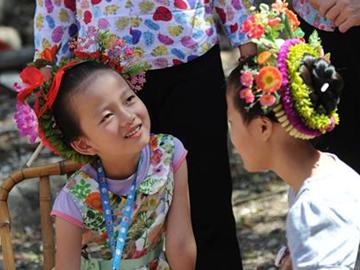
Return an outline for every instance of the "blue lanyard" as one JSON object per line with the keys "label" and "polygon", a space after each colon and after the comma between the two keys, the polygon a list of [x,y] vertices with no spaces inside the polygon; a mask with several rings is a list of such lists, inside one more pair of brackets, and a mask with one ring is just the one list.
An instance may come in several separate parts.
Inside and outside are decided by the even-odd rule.
{"label": "blue lanyard", "polygon": [[[137,173],[139,166],[137,167],[131,187],[129,193],[127,197],[125,206],[123,212],[123,216],[119,225],[119,229],[118,236],[116,242],[116,246],[114,240],[114,224],[112,216],[112,211],[110,201],[108,185],[106,179],[102,164],[100,160],[98,159],[96,164],[97,168],[97,173],[98,181],[100,188],[100,195],[102,203],[102,207],[104,215],[108,237],[109,245],[113,253],[112,270],[119,270],[126,239],[128,228],[131,218],[136,192]],[[141,156],[140,158],[139,165],[141,162]]]}

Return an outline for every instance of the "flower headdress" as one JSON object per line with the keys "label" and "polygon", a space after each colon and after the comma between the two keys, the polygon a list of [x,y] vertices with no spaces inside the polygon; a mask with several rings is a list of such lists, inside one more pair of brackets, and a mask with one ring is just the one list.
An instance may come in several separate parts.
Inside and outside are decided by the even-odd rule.
{"label": "flower headdress", "polygon": [[[294,137],[304,139],[310,139],[332,130],[339,121],[335,106],[328,113],[314,105],[313,90],[304,81],[300,73],[300,68],[303,63],[304,57],[322,58],[329,62],[328,55],[323,55],[320,39],[315,31],[310,37],[307,44],[303,38],[304,34],[299,27],[300,24],[295,14],[287,8],[287,3],[281,0],[277,0],[271,7],[265,4],[261,4],[258,11],[252,8],[252,13],[244,23],[241,31],[247,34],[251,41],[257,44],[259,54],[253,58],[253,64],[245,64],[241,71],[240,81],[242,86],[239,93],[241,99],[245,105],[245,109],[249,110],[258,103],[265,114],[272,110],[282,126]],[[326,91],[329,86],[328,82],[321,86],[321,91]]]}
{"label": "flower headdress", "polygon": [[[57,126],[53,115],[52,106],[57,96],[62,78],[65,71],[78,64],[87,61],[96,61],[108,65],[123,76],[134,91],[140,90],[145,82],[145,71],[147,68],[147,64],[137,62],[136,56],[130,48],[126,47],[125,42],[109,32],[104,32],[99,34],[94,32],[90,43],[80,40],[71,42],[70,46],[74,54],[73,58],[56,63],[56,54],[58,50],[58,46],[46,49],[40,53],[38,59],[22,70],[20,77],[23,83],[15,83],[14,88],[18,92],[15,117],[15,121],[21,135],[28,137],[30,143],[34,143],[38,137],[42,144],[55,153],[66,159],[82,162],[87,162],[93,159],[92,157],[79,154],[64,142],[62,133]],[[88,53],[84,51],[94,44],[98,45],[96,51]],[[39,70],[46,67],[52,68],[46,72]]]}

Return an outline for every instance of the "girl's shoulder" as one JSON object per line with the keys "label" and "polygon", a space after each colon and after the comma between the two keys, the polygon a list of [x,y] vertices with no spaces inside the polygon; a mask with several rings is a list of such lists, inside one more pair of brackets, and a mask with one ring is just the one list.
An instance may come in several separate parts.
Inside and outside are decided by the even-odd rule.
{"label": "girl's shoulder", "polygon": [[173,145],[175,140],[179,140],[177,138],[172,135],[168,134],[159,133],[155,134],[151,134],[150,137],[150,145],[152,148],[152,149],[156,147],[161,147],[167,144],[172,145]]}
{"label": "girl's shoulder", "polygon": [[63,186],[63,191],[73,194],[80,193],[78,192],[85,194],[85,193],[89,193],[95,190],[98,190],[98,184],[96,180],[96,176],[92,174],[91,166],[90,164],[86,164],[72,174],[68,179],[64,187]]}
{"label": "girl's shoulder", "polygon": [[151,134],[150,139],[150,148],[152,151],[158,149],[156,148],[161,148],[169,151],[173,151],[173,155],[174,153],[175,155],[179,152],[187,151],[186,150],[182,142],[176,137],[170,134],[164,134],[160,133],[158,134]]}

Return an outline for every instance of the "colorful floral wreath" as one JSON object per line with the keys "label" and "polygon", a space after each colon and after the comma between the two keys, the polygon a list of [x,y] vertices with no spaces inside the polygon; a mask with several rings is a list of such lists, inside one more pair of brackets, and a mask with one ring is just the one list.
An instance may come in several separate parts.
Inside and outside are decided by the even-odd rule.
{"label": "colorful floral wreath", "polygon": [[245,109],[249,110],[258,103],[265,114],[271,111],[275,112],[275,115],[283,127],[294,137],[304,139],[310,139],[332,130],[339,121],[336,109],[328,114],[320,113],[315,110],[310,98],[311,90],[304,82],[300,74],[299,70],[305,55],[310,55],[316,58],[322,57],[329,62],[329,55],[324,55],[319,38],[316,31],[311,35],[307,44],[304,40],[304,33],[299,27],[300,23],[294,13],[288,9],[286,1],[276,0],[271,7],[265,4],[260,4],[259,11],[255,11],[255,7],[251,9],[252,14],[247,19],[243,25],[241,31],[247,34],[251,41],[257,44],[258,54],[254,59],[255,65],[245,64],[241,71],[240,81],[242,86],[239,93],[240,97],[244,101]]}
{"label": "colorful floral wreath", "polygon": [[[82,162],[90,162],[94,157],[82,155],[73,150],[71,146],[65,143],[63,137],[62,133],[56,124],[52,110],[52,106],[56,98],[64,72],[75,65],[87,61],[96,61],[108,65],[123,76],[134,91],[139,91],[145,82],[145,70],[149,67],[144,63],[137,62],[136,56],[130,48],[126,47],[125,42],[109,32],[102,33],[93,33],[91,44],[81,40],[71,42],[71,47],[74,54],[73,58],[66,60],[62,60],[60,64],[56,64],[56,55],[58,50],[58,46],[46,49],[39,54],[39,58],[34,62],[30,64],[20,73],[21,83],[15,83],[14,88],[18,93],[17,97],[16,112],[14,118],[21,135],[28,137],[30,143],[35,143],[38,137],[43,144],[52,151],[66,159]],[[98,44],[96,51],[90,53],[84,52],[90,45]],[[48,72],[39,70],[43,68],[49,68]]]}

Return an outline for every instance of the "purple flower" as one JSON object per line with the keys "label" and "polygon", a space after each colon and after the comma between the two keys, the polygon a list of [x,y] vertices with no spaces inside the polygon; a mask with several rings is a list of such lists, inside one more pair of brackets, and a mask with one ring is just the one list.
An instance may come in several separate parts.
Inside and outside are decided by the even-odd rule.
{"label": "purple flower", "polygon": [[301,132],[301,133],[315,137],[321,134],[319,131],[308,128],[302,120],[295,110],[293,103],[291,94],[288,83],[288,73],[286,61],[290,47],[299,43],[301,41],[298,39],[292,39],[284,42],[284,43],[280,49],[277,61],[278,61],[278,66],[283,78],[281,92],[281,96],[282,106],[287,116],[287,118],[291,125]]}
{"label": "purple flower", "polygon": [[23,136],[27,137],[30,143],[35,143],[36,138],[38,137],[38,123],[37,118],[35,113],[29,105],[18,101],[16,105],[16,112],[14,118],[15,121],[18,129],[21,136]]}

